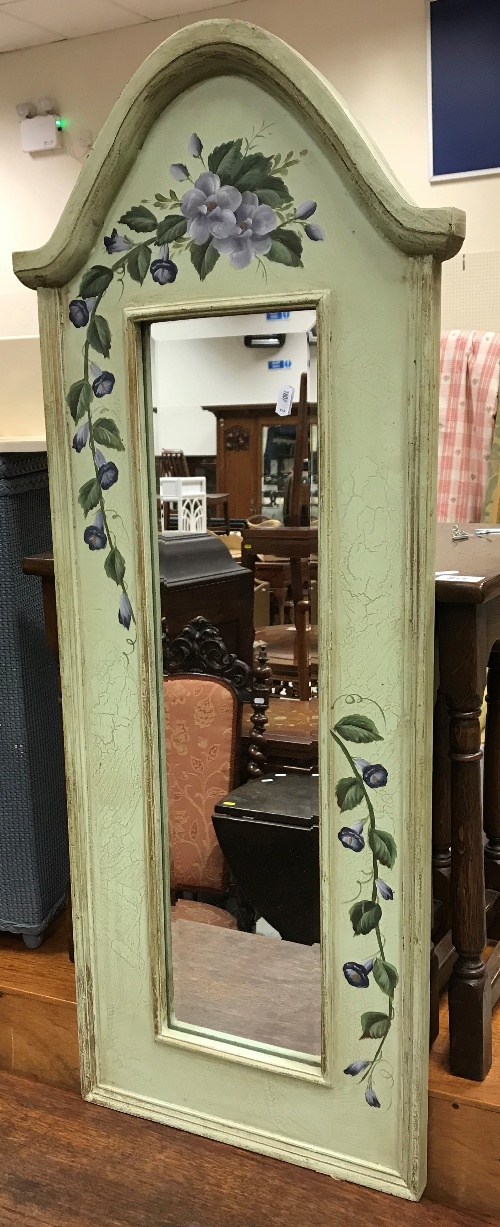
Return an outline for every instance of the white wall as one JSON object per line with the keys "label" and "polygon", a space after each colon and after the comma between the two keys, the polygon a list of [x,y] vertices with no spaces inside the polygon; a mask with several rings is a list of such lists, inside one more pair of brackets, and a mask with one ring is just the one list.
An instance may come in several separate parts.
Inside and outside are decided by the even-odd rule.
{"label": "white wall", "polygon": [[[208,320],[200,319],[153,325],[152,333],[153,402],[157,410],[155,425],[155,447],[185,451],[186,455],[216,455],[216,416],[202,409],[204,405],[221,405],[275,403],[283,384],[292,384],[298,396],[301,373],[308,370],[307,330],[314,322],[314,312],[293,312],[289,321],[268,322],[265,316],[233,317]],[[260,335],[274,331],[285,333],[286,339],[281,350],[251,349],[244,346],[244,334]],[[268,367],[269,360],[291,361],[289,368],[275,370]]]}
{"label": "white wall", "polygon": [[[17,283],[11,270],[11,250],[38,246],[49,237],[78,174],[79,133],[89,129],[96,134],[133,71],[159,42],[189,21],[184,16],[0,56],[0,234],[0,336],[37,335],[35,297]],[[430,184],[428,178],[426,23],[427,0],[321,0],[244,0],[231,6],[231,17],[253,21],[282,37],[309,59],[335,86],[376,143],[407,190],[420,205],[455,205],[466,209],[469,218],[465,251],[486,252],[499,249],[500,176]],[[52,95],[70,122],[64,152],[32,158],[21,152],[15,104],[20,101],[46,94]],[[14,406],[0,398],[0,435],[9,433]],[[214,9],[201,15],[229,17],[227,8]]]}

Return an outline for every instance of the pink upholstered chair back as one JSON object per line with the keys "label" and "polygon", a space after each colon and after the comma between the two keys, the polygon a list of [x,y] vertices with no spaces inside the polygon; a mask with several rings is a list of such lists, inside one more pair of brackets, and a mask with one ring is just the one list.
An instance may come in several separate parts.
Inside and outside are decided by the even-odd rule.
{"label": "pink upholstered chair back", "polygon": [[239,703],[234,690],[224,681],[207,676],[187,675],[164,676],[167,785],[171,887],[175,889],[197,889],[225,893],[228,885],[227,867],[215,835],[212,818],[215,803],[219,801],[234,787],[238,741]]}

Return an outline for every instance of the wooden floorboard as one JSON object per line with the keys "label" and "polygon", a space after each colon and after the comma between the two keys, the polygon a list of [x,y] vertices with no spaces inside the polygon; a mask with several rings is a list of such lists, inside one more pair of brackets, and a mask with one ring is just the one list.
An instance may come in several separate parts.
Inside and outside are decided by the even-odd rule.
{"label": "wooden floorboard", "polygon": [[[0,1070],[40,1081],[39,1099],[35,1088],[31,1109],[35,1114],[41,1136],[44,1096],[47,1103],[46,1129],[52,1129],[52,1115],[65,1100],[53,1099],[48,1087],[79,1090],[79,1079],[74,970],[67,955],[67,923],[63,915],[54,922],[44,945],[37,951],[27,951],[20,939],[0,933]],[[448,1067],[447,1001],[444,995],[441,1004],[441,1030],[430,1057],[428,1183],[425,1198],[464,1211],[468,1209],[500,1220],[500,1005],[495,1009],[493,1035],[493,1068],[482,1085],[451,1077]],[[11,1219],[0,1216],[0,1227],[6,1222],[55,1223],[100,1223],[140,1223],[147,1227],[156,1227],[176,1221],[168,1218],[92,1219],[93,1209],[85,1210],[89,1218],[42,1218],[32,1205],[30,1218],[23,1221],[11,1206]],[[102,1111],[83,1104],[81,1117],[73,1105],[74,1130],[86,1133],[87,1121],[99,1120],[84,1113]],[[29,1144],[26,1140],[16,1177],[17,1182],[23,1169],[29,1180]],[[180,1150],[193,1144],[185,1140],[185,1135],[167,1131],[169,1155],[175,1137]],[[208,1227],[201,1210],[186,1220],[190,1227]],[[72,1146],[66,1156],[60,1154],[58,1164],[65,1169],[77,1160]],[[126,1125],[113,1124],[110,1135],[119,1140],[131,1123],[124,1118]],[[331,1181],[304,1175],[303,1180],[313,1179],[331,1198]],[[134,1137],[148,1136],[149,1124],[133,1122]],[[153,1127],[157,1155],[161,1153],[162,1127]],[[227,1167],[226,1148],[216,1147],[217,1163]],[[251,1180],[250,1157],[241,1157],[242,1169]],[[316,1216],[305,1215],[300,1227],[319,1224]],[[298,1183],[297,1169],[287,1167],[287,1181]],[[0,1129],[0,1186],[2,1181],[3,1133]],[[269,1221],[294,1225],[295,1219],[286,1216]],[[424,1221],[462,1223],[462,1219],[443,1218]],[[331,1227],[336,1221],[329,1210],[324,1220]],[[213,1220],[219,1227],[234,1220]],[[100,1126],[92,1124],[96,1140]],[[213,1144],[199,1141],[202,1148]]]}
{"label": "wooden floorboard", "polygon": [[366,1222],[375,1227],[475,1227],[489,1220],[427,1203],[418,1205],[343,1183],[319,1174],[85,1103],[75,1094],[0,1073],[0,1227],[212,1227],[337,1227]]}

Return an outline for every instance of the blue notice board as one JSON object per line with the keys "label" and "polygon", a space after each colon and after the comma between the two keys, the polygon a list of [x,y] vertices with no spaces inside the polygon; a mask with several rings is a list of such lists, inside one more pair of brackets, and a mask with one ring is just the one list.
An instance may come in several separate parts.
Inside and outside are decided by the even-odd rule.
{"label": "blue notice board", "polygon": [[450,176],[455,177],[500,172],[500,0],[430,0],[430,74],[432,163],[431,178]]}

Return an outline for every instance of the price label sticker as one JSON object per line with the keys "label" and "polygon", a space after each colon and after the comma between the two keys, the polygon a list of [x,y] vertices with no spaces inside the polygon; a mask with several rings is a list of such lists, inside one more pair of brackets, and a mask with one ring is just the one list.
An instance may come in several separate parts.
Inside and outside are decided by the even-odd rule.
{"label": "price label sticker", "polygon": [[276,414],[280,416],[288,416],[291,414],[294,396],[294,387],[290,385],[284,385],[280,390],[277,401],[276,408]]}

